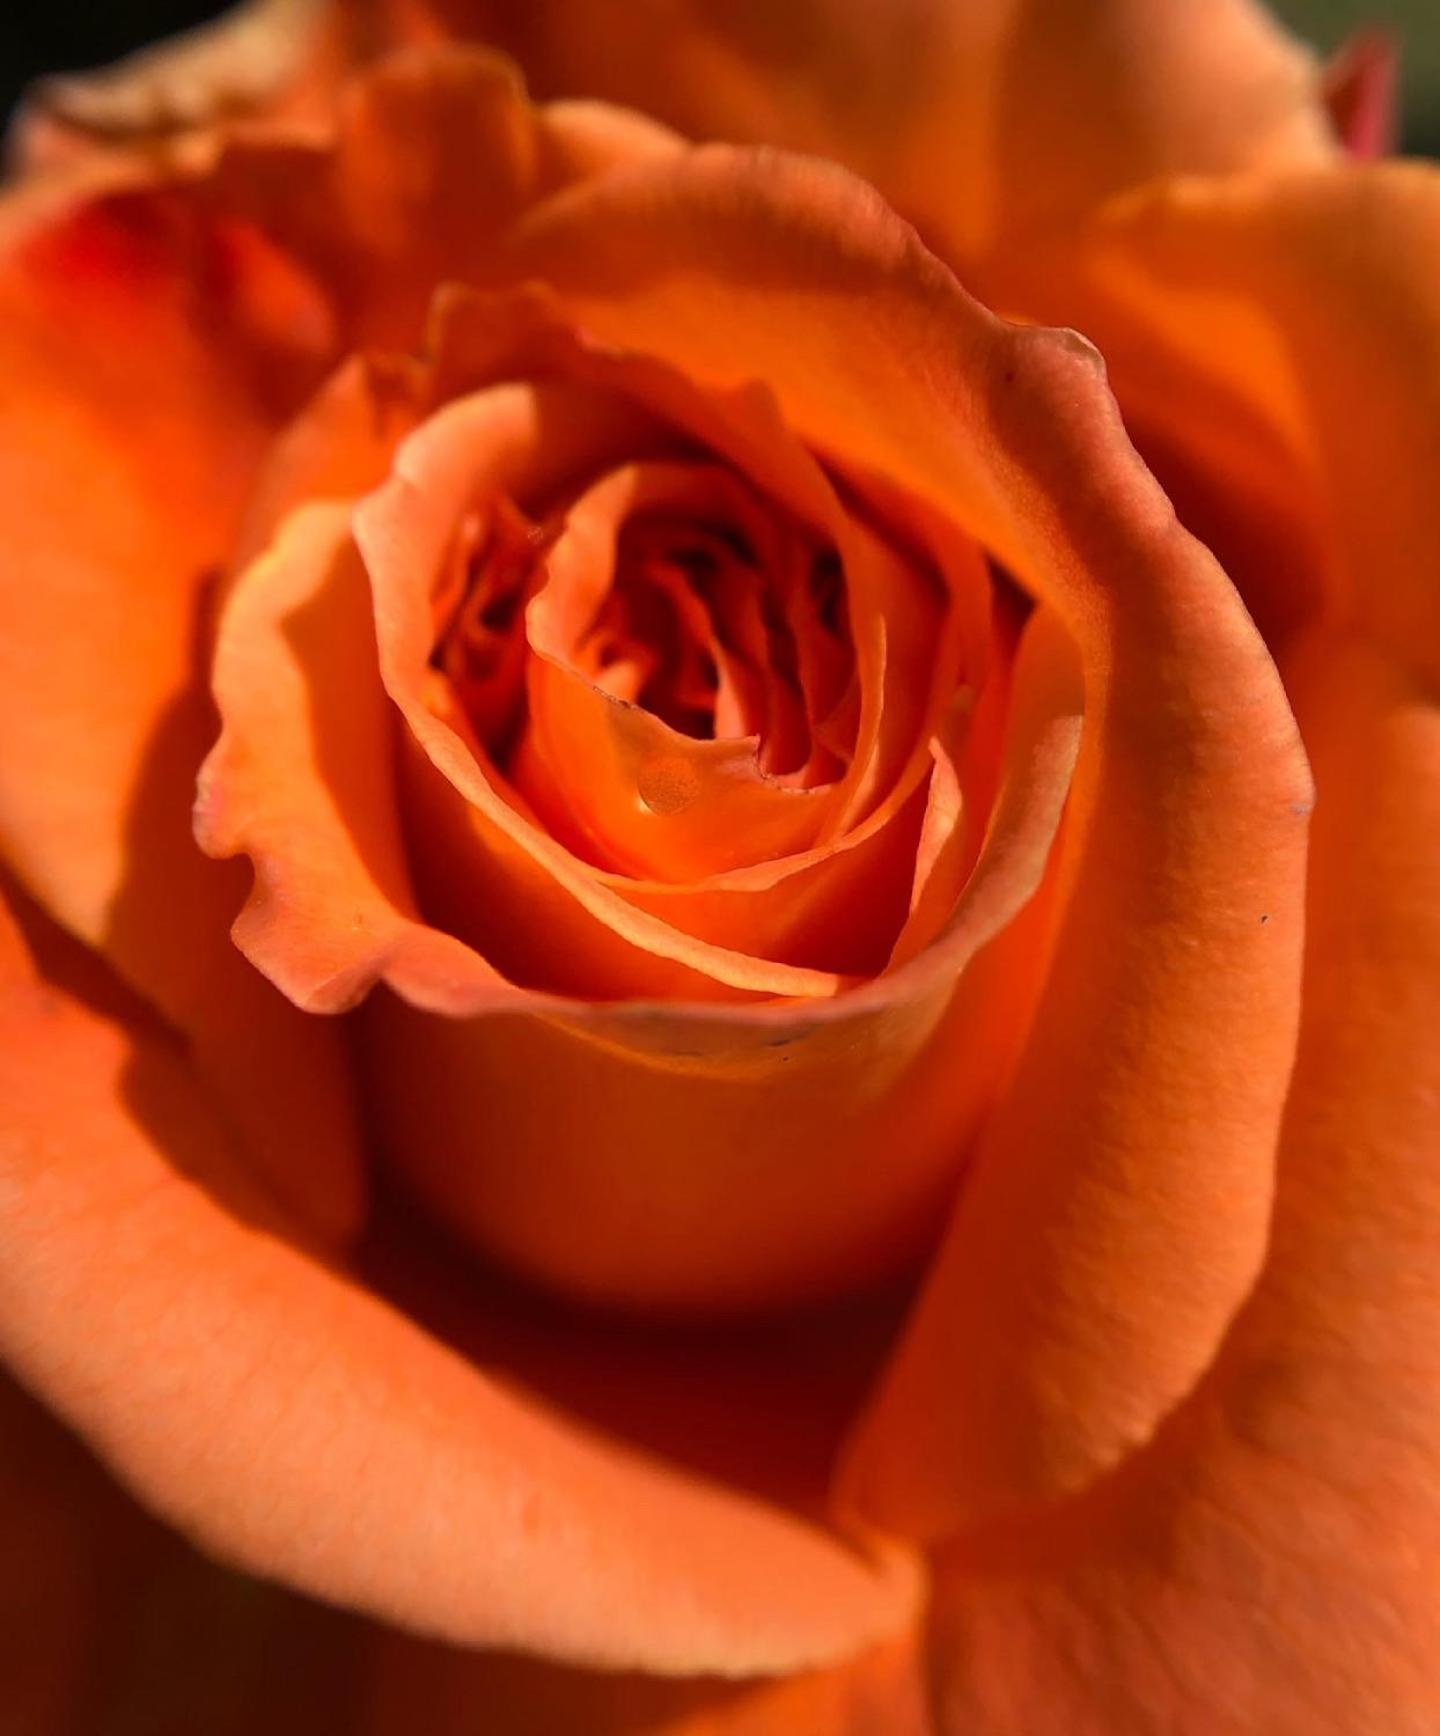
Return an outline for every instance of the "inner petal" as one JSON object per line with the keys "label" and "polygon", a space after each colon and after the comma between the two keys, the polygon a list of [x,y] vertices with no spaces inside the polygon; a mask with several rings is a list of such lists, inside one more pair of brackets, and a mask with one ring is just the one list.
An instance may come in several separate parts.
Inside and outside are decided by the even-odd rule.
{"label": "inner petal", "polygon": [[461,526],[433,602],[437,625],[436,649],[431,663],[447,680],[456,705],[488,756],[503,763],[524,715],[526,641],[521,627],[523,612],[542,574],[537,560],[547,535],[505,497],[494,502],[487,518],[471,513]]}
{"label": "inner petal", "polygon": [[833,771],[843,763],[832,745],[816,753],[811,710],[834,714],[836,652],[830,653],[829,681],[807,692],[787,602],[805,590],[804,575],[822,554],[811,538],[776,517],[745,484],[720,465],[658,461],[623,467],[577,498],[544,558],[545,575],[526,609],[528,716],[508,772],[519,793],[554,830],[599,866],[658,880],[691,879],[811,848],[837,800]]}
{"label": "inner petal", "polygon": [[502,498],[533,524],[549,524],[556,502],[572,499],[585,478],[613,470],[623,454],[673,449],[673,436],[605,388],[503,382],[455,400],[429,417],[398,449],[389,479],[353,509],[354,536],[370,580],[380,676],[403,721],[396,770],[403,821],[420,907],[430,921],[474,947],[510,980],[594,998],[737,998],[756,995],[831,996],[841,985],[832,974],[777,964],[705,942],[628,903],[533,813],[498,770],[437,662],[437,635],[454,615],[456,558],[479,548]]}
{"label": "inner petal", "polygon": [[[444,442],[457,471],[449,554],[435,550],[427,597],[440,593],[420,682],[424,706],[469,752],[439,768],[454,785],[455,827],[406,826],[415,852],[445,883],[443,922],[472,933],[479,910],[495,943],[488,832],[477,812],[465,823],[476,773],[526,846],[614,913],[616,901],[695,941],[788,969],[864,975],[884,966],[914,899],[919,830],[948,871],[925,876],[927,909],[973,852],[988,804],[970,766],[953,765],[966,799],[957,814],[936,782],[936,734],[954,707],[962,739],[976,694],[989,694],[992,632],[989,573],[970,539],[868,474],[828,466],[795,445],[762,396],[701,397],[632,357],[597,356],[576,347],[525,358],[552,381],[611,391],[654,419],[629,451],[580,468],[548,489],[496,490],[494,470],[476,444]],[[800,841],[758,839],[743,813],[716,846],[660,861],[618,848],[585,809],[597,781],[582,768],[616,718],[664,725],[666,746],[704,758],[738,746],[745,779],[824,796],[825,822]],[[598,732],[558,729],[543,759],[531,689],[538,654],[530,630],[567,559],[577,571],[554,673],[610,713]],[[614,824],[647,800],[673,815],[692,800],[693,782],[669,764],[641,789],[633,764],[606,800]],[[465,634],[472,686],[462,688],[451,634]],[[596,526],[586,555],[580,520],[600,505]],[[866,902],[864,934],[852,920],[857,890]],[[960,813],[964,837],[945,843]],[[436,582],[447,558],[457,576]]]}

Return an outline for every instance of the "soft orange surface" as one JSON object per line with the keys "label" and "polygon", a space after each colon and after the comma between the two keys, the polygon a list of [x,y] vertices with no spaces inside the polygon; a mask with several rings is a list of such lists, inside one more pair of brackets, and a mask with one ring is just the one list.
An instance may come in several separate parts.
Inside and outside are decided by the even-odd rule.
{"label": "soft orange surface", "polygon": [[[266,0],[101,82],[62,81],[28,106],[0,231],[7,575],[0,587],[0,829],[16,884],[0,1006],[0,1347],[22,1381],[149,1507],[229,1563],[359,1613],[326,1615],[276,1590],[252,1593],[298,1660],[295,1694],[252,1706],[275,1729],[397,1730],[853,1736],[1418,1735],[1435,1724],[1436,1144],[1437,389],[1440,184],[1431,168],[1383,163],[1376,52],[1321,75],[1253,6],[809,1],[794,7],[404,0]],[[41,1634],[18,1678],[45,1736],[106,1704],[87,1635],[121,1620],[100,1583],[148,1584],[167,1543],[17,1396],[0,1494],[44,1490],[14,1534],[40,1573]],[[207,1688],[185,1688],[191,1726],[223,1729]]]}

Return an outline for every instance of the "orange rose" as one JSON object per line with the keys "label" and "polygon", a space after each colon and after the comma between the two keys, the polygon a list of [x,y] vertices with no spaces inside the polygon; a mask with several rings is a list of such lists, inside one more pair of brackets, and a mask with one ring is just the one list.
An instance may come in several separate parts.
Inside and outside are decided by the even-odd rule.
{"label": "orange rose", "polygon": [[[989,4],[650,18],[643,7],[266,3],[183,46],[31,105],[0,242],[11,532],[0,798],[19,926],[7,980],[0,1346],[20,1377],[154,1510],[221,1558],[379,1621],[266,1602],[288,1685],[241,1671],[248,1718],[305,1729],[884,1733],[1421,1732],[1440,1718],[1428,1614],[1437,1558],[1434,1004],[1440,986],[1432,501],[1436,185],[1428,171],[1344,156],[1307,62],[1239,1],[1174,15],[1116,0],[1034,21]],[[35,1705],[82,1633],[74,1532],[32,1493],[54,1439],[17,1409],[14,1483],[54,1589],[52,1641],[26,1658]],[[152,1668],[131,1694],[182,1729],[214,1724],[208,1689]],[[131,1515],[84,1528],[129,1540],[124,1595],[178,1549]],[[1334,98],[1354,144],[1379,141],[1373,53]],[[504,64],[455,34],[511,51],[541,96],[632,101],[711,147],[591,100],[528,105]],[[68,1464],[64,1511],[117,1511]],[[345,66],[396,46],[338,99]],[[213,1658],[233,1644],[211,1592]]]}

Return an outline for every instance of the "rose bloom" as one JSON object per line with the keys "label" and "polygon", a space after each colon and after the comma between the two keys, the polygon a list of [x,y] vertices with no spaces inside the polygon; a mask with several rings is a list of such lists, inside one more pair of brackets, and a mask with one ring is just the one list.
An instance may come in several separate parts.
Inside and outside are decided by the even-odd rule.
{"label": "rose bloom", "polygon": [[1325,74],[1246,0],[703,5],[696,0],[267,0],[104,75],[42,86],[18,119],[0,229],[6,557],[0,592],[0,811],[8,873],[0,1097],[0,1347],[16,1379],[4,1405],[5,1731],[595,1736],[1421,1736],[1440,1727],[1440,523],[1440,179],[1386,160],[1388,50],[1367,39]]}

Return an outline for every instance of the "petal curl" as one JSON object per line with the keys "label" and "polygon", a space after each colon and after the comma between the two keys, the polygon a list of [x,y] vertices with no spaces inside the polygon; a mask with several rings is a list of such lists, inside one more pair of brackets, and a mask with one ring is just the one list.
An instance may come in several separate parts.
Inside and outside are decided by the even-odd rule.
{"label": "petal curl", "polygon": [[1079,645],[1088,723],[1067,834],[1072,876],[1065,919],[1024,1071],[992,1125],[935,1276],[854,1460],[852,1487],[882,1521],[941,1532],[963,1512],[993,1511],[1080,1483],[1139,1442],[1204,1369],[1264,1254],[1275,1142],[1298,1016],[1308,772],[1277,675],[1226,576],[1181,527],[1125,440],[1092,351],[1068,335],[1006,327],[975,305],[864,187],[822,164],[708,148],[655,176],[642,169],[541,205],[517,231],[511,268],[544,276],[599,336],[638,341],[716,388],[760,372],[792,425],[819,450],[889,478],[972,531],[1055,613]]}
{"label": "petal curl", "polygon": [[582,1731],[590,1736],[758,1736],[937,1736],[928,1711],[920,1648],[913,1637],[874,1650],[839,1668],[742,1686],[706,1681],[671,1683],[638,1676],[607,1676],[561,1669],[514,1657],[481,1657],[428,1647],[402,1636],[377,1635],[374,1648],[373,1719],[363,1736],[406,1736],[419,1722],[429,1736],[473,1736],[473,1707],[485,1706],[493,1736],[553,1736],[554,1732]]}
{"label": "petal curl", "polygon": [[[278,540],[244,577],[227,611],[217,650],[215,690],[227,727],[202,772],[195,818],[203,847],[221,857],[245,848],[257,863],[257,884],[233,932],[242,951],[308,1013],[339,1012],[359,999],[381,972],[401,981],[416,995],[430,999],[463,982],[498,988],[496,974],[462,944],[417,920],[396,819],[391,763],[395,753],[390,712],[377,678],[368,584],[351,539],[347,504],[314,502],[287,518]],[[308,687],[299,669],[314,666]]]}
{"label": "petal curl", "polygon": [[945,1731],[967,1736],[1019,1736],[1049,1722],[1075,1732],[1265,1730],[1279,1736],[1426,1729],[1440,1717],[1433,1568],[1440,1542],[1440,1196],[1434,1154],[1440,1147],[1440,1078],[1433,1035],[1440,1012],[1440,924],[1434,890],[1440,870],[1440,712],[1434,692],[1372,646],[1321,633],[1298,648],[1286,671],[1320,788],[1313,841],[1304,1025],[1281,1148],[1272,1246],[1266,1269],[1204,1382],[1137,1458],[1082,1499],[968,1535],[941,1559],[932,1652]]}

